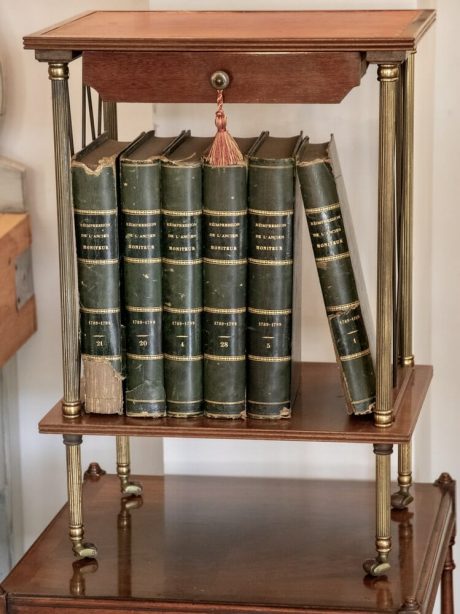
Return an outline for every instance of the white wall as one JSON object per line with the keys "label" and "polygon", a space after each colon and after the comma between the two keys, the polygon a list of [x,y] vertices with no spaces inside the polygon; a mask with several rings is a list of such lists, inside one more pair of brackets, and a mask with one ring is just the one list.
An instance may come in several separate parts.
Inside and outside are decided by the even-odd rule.
{"label": "white wall", "polygon": [[[21,52],[21,35],[89,8],[146,8],[147,0],[126,1],[63,3],[58,1],[0,0],[0,47],[7,81],[7,113],[0,125],[0,153],[15,158],[28,166],[27,198],[32,217],[34,240],[34,268],[38,307],[39,331],[19,354],[19,408],[25,541],[28,546],[65,498],[64,450],[59,436],[38,436],[36,425],[44,412],[54,404],[61,394],[57,252],[50,96],[45,67],[35,63],[32,52]],[[459,424],[455,399],[456,338],[459,328],[459,264],[454,233],[458,225],[458,198],[454,164],[458,158],[455,137],[459,132],[459,83],[454,80],[456,55],[455,24],[460,16],[456,0],[443,0],[439,9],[438,27],[421,42],[416,63],[416,108],[415,271],[415,351],[418,362],[434,363],[437,374],[417,432],[415,473],[418,480],[431,481],[446,468],[455,476],[459,467],[455,437]],[[316,141],[325,141],[333,131],[336,135],[371,302],[375,304],[375,250],[378,87],[374,67],[370,68],[360,88],[351,92],[341,105],[246,106],[229,104],[227,108],[230,130],[237,135],[254,134],[267,127],[275,135],[294,133],[302,129]],[[295,443],[170,440],[164,442],[164,469],[166,473],[263,475],[372,478],[373,457],[369,446],[332,445]],[[306,0],[229,0],[218,5],[221,9],[370,8],[415,8],[418,2],[397,0],[372,1]],[[315,275],[310,263],[311,295],[305,302],[303,334],[306,358],[333,360],[333,355]],[[159,134],[170,134],[189,126],[195,134],[209,134],[213,129],[213,105],[156,105],[153,118]],[[163,471],[161,442],[136,440],[133,446],[133,469],[147,473]],[[121,109],[121,137],[129,138],[152,123],[151,108]],[[84,463],[96,458],[108,470],[114,469],[113,443],[101,438],[85,438]],[[216,9],[214,0],[168,0],[166,9]],[[72,86],[75,101],[79,102],[79,80],[74,78]],[[150,0],[150,9],[165,9],[165,2]],[[442,208],[442,215],[431,214],[431,201],[434,207]],[[434,84],[434,57],[436,61],[436,98]],[[74,77],[79,66],[70,65]],[[436,121],[433,144],[433,115]]]}

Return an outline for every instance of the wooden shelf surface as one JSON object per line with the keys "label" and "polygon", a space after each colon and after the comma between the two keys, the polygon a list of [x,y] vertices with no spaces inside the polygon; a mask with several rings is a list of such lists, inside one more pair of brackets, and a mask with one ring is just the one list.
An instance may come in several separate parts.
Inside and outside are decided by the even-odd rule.
{"label": "wooden shelf surface", "polygon": [[386,578],[367,578],[362,570],[362,561],[374,552],[374,484],[366,482],[168,476],[140,478],[144,486],[143,499],[120,499],[118,479],[112,475],[85,481],[84,490],[85,538],[96,542],[99,553],[98,561],[75,562],[67,535],[68,509],[63,508],[2,584],[10,612],[57,612],[149,612],[240,613],[361,612],[384,613],[397,612],[409,597],[416,598],[420,607],[417,612],[430,612],[455,522],[453,495],[454,484],[437,485],[425,484],[412,487],[415,499],[409,510],[393,512],[391,524],[393,549],[390,555],[391,569]]}
{"label": "wooden shelf surface", "polygon": [[122,50],[245,51],[350,51],[388,50],[409,51],[415,49],[418,41],[435,19],[435,12],[431,10],[360,10],[354,11],[199,11],[96,11],[78,16],[64,23],[55,25],[25,37],[23,46],[27,49],[86,51],[84,50]]}
{"label": "wooden shelf surface", "polygon": [[432,366],[418,366],[401,373],[402,388],[395,395],[396,418],[392,426],[386,429],[374,428],[372,416],[359,417],[347,415],[336,363],[302,363],[300,392],[295,403],[291,419],[270,421],[249,419],[245,420],[221,420],[201,418],[177,419],[165,418],[161,419],[131,418],[116,415],[112,416],[85,414],[75,419],[63,418],[60,402],[39,422],[39,432],[50,434],[116,435],[178,437],[318,441],[376,443],[407,443],[411,438],[432,377]]}

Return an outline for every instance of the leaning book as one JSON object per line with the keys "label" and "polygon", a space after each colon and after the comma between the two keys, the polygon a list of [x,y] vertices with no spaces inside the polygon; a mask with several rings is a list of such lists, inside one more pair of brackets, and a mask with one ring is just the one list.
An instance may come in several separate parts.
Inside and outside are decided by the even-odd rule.
{"label": "leaning book", "polygon": [[374,330],[372,324],[348,206],[334,139],[322,144],[311,144],[305,138],[297,157],[297,170],[311,242],[335,352],[343,386],[344,394],[349,413],[364,414],[372,412],[375,405],[375,375],[368,333]]}

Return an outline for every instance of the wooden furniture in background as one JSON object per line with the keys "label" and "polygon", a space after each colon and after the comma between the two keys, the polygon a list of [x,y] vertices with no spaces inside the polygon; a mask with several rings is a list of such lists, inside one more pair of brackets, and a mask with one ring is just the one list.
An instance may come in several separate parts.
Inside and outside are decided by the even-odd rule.
{"label": "wooden furniture in background", "polygon": [[[31,291],[30,251],[31,243],[30,219],[27,213],[0,213],[0,356],[0,368],[7,362],[36,330],[36,316],[35,299]],[[28,280],[21,279],[21,276],[30,276]],[[23,289],[24,280],[27,287]]]}

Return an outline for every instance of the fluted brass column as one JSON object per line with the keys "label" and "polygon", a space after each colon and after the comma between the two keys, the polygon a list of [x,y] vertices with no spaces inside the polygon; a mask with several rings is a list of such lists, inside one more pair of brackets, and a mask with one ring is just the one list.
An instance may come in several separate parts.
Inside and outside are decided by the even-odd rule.
{"label": "fluted brass column", "polygon": [[68,79],[69,73],[67,63],[58,63],[50,62],[49,67],[49,77],[51,81],[53,117],[55,163],[59,253],[60,289],[62,341],[63,385],[63,414],[70,419],[80,415],[80,377],[79,318],[76,279],[76,268],[74,226],[71,193],[70,160],[70,115],[68,91]]}
{"label": "fluted brass column", "polygon": [[401,154],[402,168],[401,187],[402,197],[401,220],[401,258],[400,281],[401,288],[400,335],[400,360],[403,365],[413,366],[414,362],[412,343],[412,277],[413,255],[413,168],[414,146],[414,64],[415,52],[412,52],[401,66],[401,82],[403,120],[402,125],[402,150]]}
{"label": "fluted brass column", "polygon": [[378,64],[378,78],[380,82],[379,147],[378,200],[378,259],[377,282],[377,345],[376,368],[376,408],[374,416],[375,425],[379,427],[390,427],[393,418],[392,409],[393,404],[392,391],[392,367],[393,311],[393,260],[394,238],[395,150],[396,128],[396,101],[399,66],[395,64]]}
{"label": "fluted brass column", "polygon": [[366,560],[364,564],[364,569],[369,575],[378,576],[385,574],[390,568],[388,558],[391,547],[391,493],[390,489],[391,467],[391,456],[393,448],[392,444],[374,444],[374,450],[376,462],[376,544],[377,556],[373,559]]}
{"label": "fluted brass column", "polygon": [[97,555],[97,550],[93,543],[83,543],[84,531],[82,505],[82,484],[81,453],[80,448],[82,441],[82,435],[64,435],[63,438],[66,449],[67,473],[68,506],[69,508],[69,533],[74,554],[81,558],[95,558]]}
{"label": "fluted brass column", "polygon": [[109,137],[116,140],[118,138],[117,115],[117,108],[115,102],[103,102],[104,131],[108,133]]}
{"label": "fluted brass column", "polygon": [[[138,483],[130,481],[130,444],[128,435],[116,436],[117,473],[120,479],[121,488],[122,494],[139,495],[142,493],[142,486]],[[117,139],[118,134],[117,121],[117,108],[115,102],[103,102],[103,107],[104,129],[112,139]]]}
{"label": "fluted brass column", "polygon": [[121,492],[124,494],[139,496],[142,492],[142,488],[141,484],[130,480],[130,444],[128,436],[116,436],[117,471],[120,481]]}
{"label": "fluted brass column", "polygon": [[[400,252],[399,275],[399,319],[398,326],[399,354],[398,359],[400,364],[410,367],[414,365],[414,358],[412,344],[412,308],[413,303],[412,280],[413,256],[413,168],[414,146],[414,68],[415,52],[412,52],[401,66],[400,85],[401,102],[400,107],[400,127],[401,135],[400,142],[401,178],[400,195],[401,199],[399,248]],[[404,509],[414,500],[409,491],[412,483],[412,447],[410,442],[398,446],[398,481],[399,489],[392,497],[392,506],[397,509]]]}

